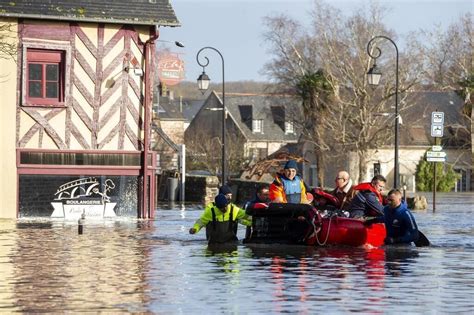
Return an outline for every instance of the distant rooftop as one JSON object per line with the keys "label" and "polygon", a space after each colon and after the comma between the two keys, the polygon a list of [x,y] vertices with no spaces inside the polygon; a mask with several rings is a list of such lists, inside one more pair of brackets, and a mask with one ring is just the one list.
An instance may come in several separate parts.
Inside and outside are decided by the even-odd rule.
{"label": "distant rooftop", "polygon": [[78,0],[74,1],[68,0],[24,0],[20,1],[4,0],[0,0],[0,16],[11,17],[39,19],[64,20],[71,21],[96,22],[118,24],[150,25],[165,26],[180,26],[179,22],[171,5],[169,0],[115,0],[111,1],[93,0]]}

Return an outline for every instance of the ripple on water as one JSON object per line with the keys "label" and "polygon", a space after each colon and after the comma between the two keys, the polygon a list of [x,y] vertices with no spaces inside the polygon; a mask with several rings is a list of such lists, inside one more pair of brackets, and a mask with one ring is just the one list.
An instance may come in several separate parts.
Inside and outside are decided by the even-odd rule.
{"label": "ripple on water", "polygon": [[[302,313],[306,314],[355,312],[370,313],[470,313],[474,308],[472,297],[474,293],[474,231],[472,225],[474,195],[439,195],[436,213],[429,211],[415,212],[417,224],[435,246],[424,248],[399,248],[393,247],[374,249],[330,247],[326,248],[272,245],[253,246],[240,244],[229,248],[208,248],[204,231],[190,236],[187,231],[202,211],[202,207],[184,206],[170,206],[166,209],[159,209],[154,220],[112,220],[104,222],[86,221],[83,235],[77,235],[77,223],[54,220],[0,220],[0,309],[5,312],[65,312],[200,313]],[[243,237],[244,229],[239,229],[239,237]]]}

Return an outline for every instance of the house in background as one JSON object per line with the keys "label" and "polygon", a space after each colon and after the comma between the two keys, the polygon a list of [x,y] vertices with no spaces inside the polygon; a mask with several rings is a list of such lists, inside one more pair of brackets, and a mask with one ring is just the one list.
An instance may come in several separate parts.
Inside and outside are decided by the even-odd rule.
{"label": "house in background", "polygon": [[[462,114],[464,102],[455,92],[432,91],[411,92],[406,101],[408,105],[406,110],[400,112],[402,122],[400,126],[399,147],[400,183],[407,186],[408,191],[415,191],[416,185],[415,176],[416,168],[426,151],[431,149],[435,142],[431,134],[431,112],[444,112],[444,133],[439,143],[447,154],[446,163],[452,165],[454,170],[463,176],[455,187],[455,191],[474,191],[474,177],[472,155],[471,130],[471,123],[468,117]],[[367,168],[367,177],[358,181],[369,181],[377,170],[388,179],[387,187],[391,186],[393,182],[394,148],[393,137],[385,145],[377,149],[371,150]],[[351,153],[349,163],[351,174],[358,174],[357,154]],[[392,124],[386,128],[394,128]]]}
{"label": "house in background", "polygon": [[179,169],[179,157],[181,150],[180,146],[184,145],[184,133],[187,121],[182,112],[182,105],[179,100],[175,100],[172,93],[161,95],[155,92],[153,99],[153,116],[152,139],[152,148],[157,154],[157,158],[156,165],[158,174],[162,173],[162,171],[173,170],[175,171]]}
{"label": "house in background", "polygon": [[149,217],[153,215],[154,169],[154,154],[149,147],[155,44],[159,27],[180,25],[168,0],[147,1],[143,0],[132,2],[119,0],[111,2],[71,1],[24,1],[16,2],[0,0],[0,22],[10,26],[9,40],[18,47],[17,60],[0,59],[1,77],[0,86],[2,114],[0,128],[2,139],[0,146],[2,153],[0,168],[3,177],[0,183],[0,217],[52,216],[75,218],[85,211],[87,216],[128,216]]}
{"label": "house in background", "polygon": [[[417,166],[424,155],[435,143],[431,135],[431,113],[435,111],[445,112],[444,135],[439,143],[447,154],[446,164],[452,165],[454,170],[460,174],[461,178],[455,187],[455,191],[474,191],[474,176],[472,155],[471,126],[472,122],[468,117],[462,114],[464,102],[455,92],[427,91],[409,93],[406,101],[408,105],[405,110],[401,111],[402,123],[400,127],[399,148],[400,183],[407,186],[407,191],[415,191],[416,186],[415,175]],[[358,172],[359,166],[357,153],[353,152],[342,154],[335,152],[324,169],[325,187],[334,187],[334,177],[338,170],[348,170],[355,182],[369,181],[377,173],[384,175],[387,179],[387,189],[393,184],[394,148],[394,137],[388,139],[385,145],[369,151],[369,157],[366,167],[368,171],[366,178],[358,179]],[[268,156],[267,160],[258,162],[257,166],[249,168],[243,175],[243,179],[267,182],[271,182],[273,173],[281,168],[287,156],[300,157],[299,169],[306,183],[312,187],[319,186],[317,179],[317,167],[314,146],[301,135],[297,143],[290,143],[282,147],[276,152]],[[387,126],[390,130],[394,128],[393,123]],[[278,164],[273,162],[281,160]]]}
{"label": "house in background", "polygon": [[[225,102],[227,112],[226,121],[227,160],[232,160],[232,152],[243,152],[245,158],[249,161],[256,161],[266,157],[288,143],[297,143],[301,131],[301,119],[300,102],[295,97],[283,95],[270,95],[234,94],[226,94]],[[214,141],[220,144],[222,133],[222,99],[213,91],[209,95],[185,132],[185,142],[189,152],[194,145],[207,141]],[[215,154],[220,156],[220,149]],[[207,152],[208,155],[214,152]]]}

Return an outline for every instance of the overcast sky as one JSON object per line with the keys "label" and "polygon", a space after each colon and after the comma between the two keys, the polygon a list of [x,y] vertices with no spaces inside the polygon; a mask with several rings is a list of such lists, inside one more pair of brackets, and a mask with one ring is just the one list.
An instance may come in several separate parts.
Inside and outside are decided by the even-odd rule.
{"label": "overcast sky", "polygon": [[[284,13],[299,20],[304,25],[309,25],[310,19],[309,13],[313,5],[313,0],[170,0],[172,5],[181,24],[180,28],[172,28],[168,27],[160,29],[160,39],[171,41],[180,40],[186,47],[181,49],[167,43],[161,42],[157,44],[170,48],[172,51],[181,53],[181,58],[185,61],[186,80],[194,81],[202,71],[196,61],[196,54],[200,48],[207,46],[215,47],[222,53],[225,63],[225,81],[251,80],[258,81],[268,81],[261,71],[264,64],[270,60],[270,55],[266,54],[269,46],[262,40],[263,28],[262,20],[265,16]],[[437,23],[444,27],[455,21],[461,15],[469,11],[474,12],[474,0],[384,0],[380,2],[390,9],[386,17],[386,25],[395,31],[401,37],[411,31],[433,28]],[[222,82],[221,60],[217,53],[209,51],[207,55],[210,61],[206,71],[213,82]],[[356,7],[367,0],[331,0],[331,5],[340,9],[348,15]]]}

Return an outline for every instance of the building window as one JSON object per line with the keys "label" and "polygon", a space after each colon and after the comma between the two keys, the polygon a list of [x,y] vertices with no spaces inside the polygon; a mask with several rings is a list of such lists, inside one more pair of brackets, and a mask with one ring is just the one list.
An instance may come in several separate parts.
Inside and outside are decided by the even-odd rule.
{"label": "building window", "polygon": [[293,134],[294,132],[294,125],[292,121],[286,121],[285,124],[285,133],[288,134]]}
{"label": "building window", "polygon": [[252,129],[253,133],[263,133],[263,120],[259,119],[254,119],[252,122]]}
{"label": "building window", "polygon": [[24,56],[23,105],[28,106],[51,106],[56,107],[65,105],[66,79],[66,51],[62,50],[27,47],[24,51]]}

